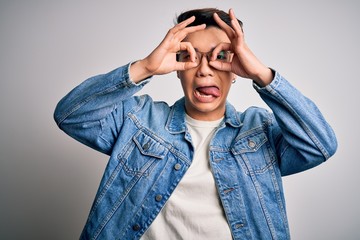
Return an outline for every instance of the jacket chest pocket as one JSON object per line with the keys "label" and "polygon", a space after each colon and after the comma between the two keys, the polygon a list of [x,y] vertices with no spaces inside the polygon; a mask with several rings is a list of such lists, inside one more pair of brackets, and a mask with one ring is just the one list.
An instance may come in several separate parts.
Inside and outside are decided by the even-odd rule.
{"label": "jacket chest pocket", "polygon": [[161,143],[155,139],[156,137],[147,134],[139,130],[134,136],[128,145],[125,154],[121,156],[117,156],[124,166],[124,171],[131,175],[146,175],[150,174],[151,170],[156,164],[157,161],[161,161],[167,155],[168,149]]}
{"label": "jacket chest pocket", "polygon": [[267,136],[264,132],[255,132],[243,137],[236,142],[232,148],[232,152],[238,160],[245,164],[246,167],[245,170],[248,175],[250,171],[258,174],[266,172],[269,167],[271,166],[274,159],[269,148]]}

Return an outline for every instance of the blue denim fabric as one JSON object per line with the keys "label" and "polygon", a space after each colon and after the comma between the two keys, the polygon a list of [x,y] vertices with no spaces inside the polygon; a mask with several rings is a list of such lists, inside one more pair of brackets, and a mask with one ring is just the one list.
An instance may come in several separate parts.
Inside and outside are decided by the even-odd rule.
{"label": "blue denim fabric", "polygon": [[[191,142],[191,137],[186,128],[185,117],[184,99],[178,100],[172,107],[163,102],[155,102],[148,95],[132,96],[151,80],[146,80],[139,84],[134,84],[129,77],[129,64],[109,73],[90,78],[74,89],[58,103],[54,116],[59,127],[72,137],[89,146],[111,156],[80,239],[139,239],[156,217],[191,164],[194,151]],[[316,106],[276,72],[275,77],[271,84],[263,88],[253,85],[272,110],[273,114],[261,108],[252,107],[243,112],[238,112],[227,102],[225,117],[216,132],[210,144],[210,163],[224,211],[234,239],[290,239],[281,177],[303,171],[316,166],[333,155],[337,147],[336,137]]]}

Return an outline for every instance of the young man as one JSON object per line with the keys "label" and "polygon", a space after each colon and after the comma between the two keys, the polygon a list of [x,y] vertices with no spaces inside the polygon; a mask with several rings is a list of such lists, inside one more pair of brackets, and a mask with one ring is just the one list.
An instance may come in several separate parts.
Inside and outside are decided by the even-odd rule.
{"label": "young man", "polygon": [[[74,138],[87,145],[111,156],[106,169],[84,230],[80,239],[286,239],[290,238],[282,186],[281,177],[311,168],[325,161],[335,152],[337,145],[335,135],[315,105],[291,85],[277,72],[268,68],[258,60],[245,43],[241,23],[230,9],[229,14],[216,9],[198,9],[183,13],[178,18],[178,24],[171,29],[157,48],[145,58],[107,73],[90,78],[78,86],[60,101],[54,115],[58,126]],[[155,102],[148,96],[132,96],[138,91],[155,75],[166,74],[176,70],[184,92],[184,97],[171,106],[161,102]],[[238,113],[226,100],[230,88],[236,76],[251,79],[255,88],[274,113],[253,107]]]}

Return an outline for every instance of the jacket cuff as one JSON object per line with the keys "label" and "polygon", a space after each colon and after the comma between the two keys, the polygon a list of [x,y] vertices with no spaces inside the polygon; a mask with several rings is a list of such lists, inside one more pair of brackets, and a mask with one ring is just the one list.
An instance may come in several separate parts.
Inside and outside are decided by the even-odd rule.
{"label": "jacket cuff", "polygon": [[143,86],[150,82],[152,78],[152,76],[149,77],[144,79],[137,83],[134,82],[131,77],[130,72],[130,68],[133,63],[138,62],[136,61],[132,61],[128,63],[126,69],[126,74],[128,75],[128,79],[130,84],[136,86]]}
{"label": "jacket cuff", "polygon": [[256,91],[260,93],[260,92],[265,91],[269,91],[271,89],[275,89],[280,83],[283,79],[281,75],[275,70],[271,68],[270,68],[273,73],[274,77],[270,84],[267,85],[263,87],[259,86],[258,84],[253,81],[253,86]]}

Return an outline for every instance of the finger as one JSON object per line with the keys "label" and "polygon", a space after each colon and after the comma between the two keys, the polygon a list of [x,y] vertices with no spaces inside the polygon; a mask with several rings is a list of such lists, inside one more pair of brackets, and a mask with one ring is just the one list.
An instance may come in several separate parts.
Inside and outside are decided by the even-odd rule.
{"label": "finger", "polygon": [[236,17],[234,12],[233,9],[230,9],[229,11],[229,15],[231,20],[231,24],[237,36],[242,36],[243,34],[243,30],[237,18]]}
{"label": "finger", "polygon": [[226,71],[230,72],[232,68],[231,67],[231,63],[227,62],[215,61],[211,61],[210,60],[209,65],[218,70],[222,71]]}
{"label": "finger", "polygon": [[187,70],[198,66],[198,63],[194,62],[185,62],[184,65],[184,70]]}
{"label": "finger", "polygon": [[179,31],[185,28],[186,28],[186,26],[190,24],[195,20],[195,16],[193,16],[177,24],[168,31],[168,35],[174,35]]}
{"label": "finger", "polygon": [[227,35],[230,39],[233,38],[234,34],[234,30],[228,25],[219,17],[217,13],[214,13],[213,17],[216,22],[220,27],[223,31],[224,30]]}
{"label": "finger", "polygon": [[185,28],[180,30],[175,34],[174,38],[176,38],[180,41],[181,41],[186,38],[186,36],[194,32],[202,30],[206,28],[206,24],[202,24],[200,25],[188,27]]}
{"label": "finger", "polygon": [[179,43],[180,49],[178,49],[182,51],[185,50],[189,52],[192,51],[196,52],[195,51],[195,50],[190,42],[181,42]]}
{"label": "finger", "polygon": [[177,62],[175,66],[175,71],[182,71],[190,69],[198,66],[199,65],[195,62]]}
{"label": "finger", "polygon": [[241,37],[243,36],[243,32],[242,29],[239,24],[237,20],[231,20],[231,24],[234,30],[236,38],[237,37]]}
{"label": "finger", "polygon": [[176,25],[175,24],[175,28],[184,28],[188,25],[192,23],[195,19],[195,16],[192,16],[184,20]]}
{"label": "finger", "polygon": [[198,30],[202,29],[207,25],[203,24],[195,26],[187,27],[190,24],[195,21],[195,16],[193,16],[181,22],[174,26],[171,30],[175,33],[184,29],[188,29],[187,30],[189,33],[194,31],[198,31]]}
{"label": "finger", "polygon": [[186,51],[190,54],[190,58],[192,62],[195,62],[196,52],[194,48],[190,42],[180,42],[179,47],[181,51]]}
{"label": "finger", "polygon": [[232,44],[223,42],[221,43],[220,43],[213,49],[211,57],[211,60],[214,61],[216,60],[217,56],[220,52],[221,51],[231,51],[231,45]]}

